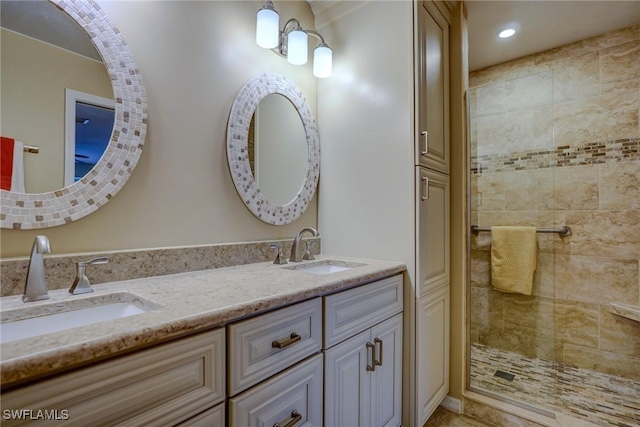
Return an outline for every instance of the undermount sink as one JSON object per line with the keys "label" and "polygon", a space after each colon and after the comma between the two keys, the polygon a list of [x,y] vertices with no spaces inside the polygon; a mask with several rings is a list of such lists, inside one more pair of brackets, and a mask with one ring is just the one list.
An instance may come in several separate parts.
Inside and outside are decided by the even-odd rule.
{"label": "undermount sink", "polygon": [[103,322],[137,315],[159,308],[156,304],[149,302],[129,293],[122,292],[112,294],[98,295],[80,299],[75,299],[5,310],[1,311],[0,336],[0,343],[5,343]]}
{"label": "undermount sink", "polygon": [[304,273],[323,275],[335,273],[352,269],[358,267],[366,265],[367,264],[347,262],[336,260],[324,260],[321,261],[298,265],[290,267],[284,267],[285,269],[297,271]]}

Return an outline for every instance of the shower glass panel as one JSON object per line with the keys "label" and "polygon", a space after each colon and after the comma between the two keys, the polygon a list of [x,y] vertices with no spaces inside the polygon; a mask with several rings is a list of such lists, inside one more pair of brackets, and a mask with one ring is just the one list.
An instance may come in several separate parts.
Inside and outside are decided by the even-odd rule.
{"label": "shower glass panel", "polygon": [[519,60],[471,73],[469,94],[471,224],[486,227],[501,225],[523,225],[544,228],[570,226],[573,234],[567,238],[556,234],[537,234],[537,268],[533,278],[531,295],[500,292],[492,288],[490,231],[471,234],[469,301],[469,389],[548,415],[561,414],[602,426],[640,426],[640,320],[615,310],[620,304],[639,309],[640,296],[640,140],[638,136],[640,71],[639,41],[636,33],[624,30],[599,36],[575,48],[570,46],[535,55],[535,60]]}
{"label": "shower glass panel", "polygon": [[[471,223],[484,228],[502,225],[534,226],[540,228],[554,227],[554,181],[551,79],[546,75],[499,81],[476,86],[472,74],[470,96],[471,163]],[[491,231],[481,231],[471,236],[470,332],[470,385],[472,389],[522,403],[539,412],[553,413],[553,404],[548,401],[555,395],[556,385],[553,375],[543,379],[534,374],[558,360],[557,332],[555,302],[555,244],[559,234],[537,234],[536,270],[533,278],[531,295],[495,291],[491,282]]]}

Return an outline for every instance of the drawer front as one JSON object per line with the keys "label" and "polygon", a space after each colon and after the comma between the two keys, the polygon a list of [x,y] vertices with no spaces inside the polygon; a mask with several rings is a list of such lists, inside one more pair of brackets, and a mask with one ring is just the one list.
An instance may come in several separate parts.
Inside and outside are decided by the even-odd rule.
{"label": "drawer front", "polygon": [[298,427],[323,426],[323,370],[322,355],[318,354],[265,382],[229,400],[229,427],[252,427],[273,426],[278,422],[280,426],[291,425]]}
{"label": "drawer front", "polygon": [[403,311],[403,279],[401,274],[395,276],[325,297],[324,344],[325,349],[330,347],[398,313]]}
{"label": "drawer front", "polygon": [[[225,329],[218,329],[124,356],[2,394],[2,409],[23,409],[57,411],[58,418],[68,418],[50,422],[46,425],[63,424],[67,426],[110,425],[143,426],[164,426],[181,422],[225,400]],[[17,425],[31,421],[29,419],[6,421],[6,425]]]}
{"label": "drawer front", "polygon": [[228,325],[229,353],[228,367],[229,377],[229,395],[232,396],[285,369],[311,355],[321,349],[322,307],[322,302],[319,297],[311,300]]}
{"label": "drawer front", "polygon": [[178,427],[225,427],[225,404],[223,403],[192,418],[178,425]]}

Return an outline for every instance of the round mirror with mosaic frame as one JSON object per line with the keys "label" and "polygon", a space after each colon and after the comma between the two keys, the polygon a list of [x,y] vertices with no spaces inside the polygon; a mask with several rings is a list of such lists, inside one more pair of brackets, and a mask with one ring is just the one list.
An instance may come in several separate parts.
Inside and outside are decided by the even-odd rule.
{"label": "round mirror with mosaic frame", "polygon": [[131,175],[141,155],[146,135],[147,119],[146,93],[140,73],[131,51],[120,32],[95,2],[83,0],[47,0],[78,24],[87,34],[102,58],[111,82],[115,103],[115,117],[113,129],[107,148],[95,167],[80,180],[58,190],[47,192],[30,194],[1,190],[0,195],[0,227],[7,229],[39,229],[63,225],[84,217],[95,211],[105,204],[120,191]]}
{"label": "round mirror with mosaic frame", "polygon": [[[298,87],[284,76],[268,73],[264,73],[254,77],[241,88],[233,104],[229,119],[227,133],[227,158],[234,185],[240,197],[249,210],[260,220],[273,225],[284,225],[294,222],[304,213],[313,197],[318,184],[320,165],[320,155],[319,138],[314,117],[304,97]],[[300,143],[306,143],[307,150],[306,163],[306,172],[296,195],[287,203],[282,205],[271,202],[266,194],[261,190],[256,182],[250,161],[249,136],[253,118],[260,101],[271,94],[279,94],[287,98],[295,108],[299,115],[305,132],[305,140]]]}

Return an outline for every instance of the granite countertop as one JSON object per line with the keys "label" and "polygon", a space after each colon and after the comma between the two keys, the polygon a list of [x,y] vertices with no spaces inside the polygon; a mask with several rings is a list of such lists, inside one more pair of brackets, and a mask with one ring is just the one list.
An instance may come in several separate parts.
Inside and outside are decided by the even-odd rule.
{"label": "granite countertop", "polygon": [[[20,296],[1,297],[2,321],[15,319],[16,309],[35,310],[42,315],[73,304],[77,307],[118,300],[118,293],[151,310],[137,315],[0,344],[1,387],[23,383],[51,374],[172,339],[223,325],[247,316],[400,273],[406,269],[404,263],[319,255],[315,261],[277,265],[270,262],[108,283],[94,286],[95,293],[70,296],[66,290],[49,291],[50,299],[46,301],[23,303]],[[289,268],[330,259],[353,265],[363,264],[351,269],[324,275],[306,273]]]}

